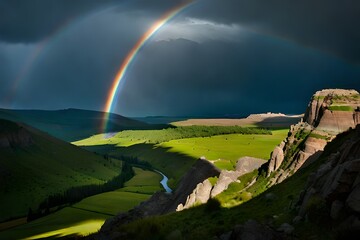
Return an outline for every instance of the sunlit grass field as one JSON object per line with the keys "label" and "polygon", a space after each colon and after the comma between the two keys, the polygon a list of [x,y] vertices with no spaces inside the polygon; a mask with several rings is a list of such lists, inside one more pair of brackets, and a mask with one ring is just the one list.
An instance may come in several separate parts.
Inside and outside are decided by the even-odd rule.
{"label": "sunlit grass field", "polygon": [[165,148],[169,148],[169,151],[188,155],[195,158],[198,158],[203,156],[207,159],[213,161],[215,165],[221,169],[233,169],[236,162],[239,158],[246,156],[254,157],[268,160],[273,149],[277,145],[286,137],[288,130],[273,130],[271,135],[250,135],[234,134],[215,136],[203,138],[191,138],[174,140],[156,145]]}

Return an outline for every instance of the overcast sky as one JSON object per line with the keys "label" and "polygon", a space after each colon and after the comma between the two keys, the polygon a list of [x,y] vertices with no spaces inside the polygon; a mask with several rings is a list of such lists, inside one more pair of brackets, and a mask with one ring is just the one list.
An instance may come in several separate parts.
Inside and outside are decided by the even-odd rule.
{"label": "overcast sky", "polygon": [[[317,90],[325,88],[352,88],[360,91],[360,32],[358,28],[360,21],[360,3],[355,0],[340,1],[328,0],[199,0],[176,16],[155,34],[140,51],[130,67],[118,93],[114,111],[126,116],[173,115],[171,116],[245,114],[265,112],[303,113],[311,95]],[[164,13],[182,1],[176,0],[27,0],[0,0],[0,107],[23,109],[53,109],[76,108],[103,110],[113,80],[124,58],[144,32]]]}

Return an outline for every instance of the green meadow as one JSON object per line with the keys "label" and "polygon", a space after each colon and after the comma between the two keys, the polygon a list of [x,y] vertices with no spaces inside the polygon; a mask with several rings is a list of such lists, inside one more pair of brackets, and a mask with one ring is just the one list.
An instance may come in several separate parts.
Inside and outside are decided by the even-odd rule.
{"label": "green meadow", "polygon": [[[261,158],[267,160],[275,146],[281,142],[286,136],[288,131],[287,129],[267,130],[263,132],[258,132],[252,128],[247,128],[239,127],[234,129],[240,131],[241,129],[243,133],[213,134],[215,133],[232,132],[225,130],[233,129],[229,127],[207,127],[201,128],[197,127],[179,127],[183,130],[176,131],[172,129],[132,131],[124,131],[117,134],[111,138],[105,139],[103,135],[96,135],[75,143],[77,145],[82,146],[89,150],[118,157],[124,156],[135,157],[142,161],[148,162],[155,168],[165,173],[170,179],[170,186],[175,187],[181,177],[198,158],[204,156],[221,169],[233,169],[237,159],[246,156]],[[253,132],[247,132],[243,129],[252,129]],[[187,132],[183,135],[178,135],[179,132]],[[195,130],[200,128],[200,133]],[[210,129],[217,129],[211,132]],[[201,137],[192,137],[199,135]]]}
{"label": "green meadow", "polygon": [[71,206],[66,207],[54,213],[31,222],[5,231],[0,233],[0,239],[29,239],[52,238],[76,235],[84,236],[98,231],[106,219],[115,215],[121,212],[127,211],[149,198],[154,192],[162,190],[159,182],[162,178],[159,174],[151,171],[135,168],[134,170],[136,174],[132,179],[125,184],[126,187],[110,192],[104,193],[89,197]]}
{"label": "green meadow", "polygon": [[193,138],[174,140],[162,143],[156,146],[169,149],[168,151],[187,155],[196,158],[203,156],[214,163],[218,167],[221,169],[226,169],[230,170],[233,169],[238,159],[245,156],[249,156],[259,158],[266,160],[269,159],[271,153],[275,146],[283,140],[287,134],[288,130],[274,130],[271,135],[261,135],[253,134],[249,135],[237,134],[222,135],[204,138]]}

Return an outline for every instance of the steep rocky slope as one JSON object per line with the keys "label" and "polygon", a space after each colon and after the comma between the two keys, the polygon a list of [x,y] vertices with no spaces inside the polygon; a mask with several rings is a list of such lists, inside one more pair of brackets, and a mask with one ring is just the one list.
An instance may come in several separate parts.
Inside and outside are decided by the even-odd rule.
{"label": "steep rocky slope", "polygon": [[297,203],[298,215],[295,219],[313,218],[313,220],[328,221],[343,239],[349,239],[353,233],[360,233],[360,222],[359,218],[360,214],[360,125],[358,125],[355,131],[344,134],[343,142],[337,149],[337,151],[329,155],[321,166],[309,176],[305,190],[301,195]]}

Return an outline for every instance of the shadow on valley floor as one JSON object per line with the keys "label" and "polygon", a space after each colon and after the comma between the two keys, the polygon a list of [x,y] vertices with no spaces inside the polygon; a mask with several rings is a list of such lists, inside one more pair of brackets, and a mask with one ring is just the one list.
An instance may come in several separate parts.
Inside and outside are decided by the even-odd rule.
{"label": "shadow on valley floor", "polygon": [[292,125],[297,123],[301,120],[302,116],[300,117],[279,116],[277,117],[271,117],[265,118],[255,124],[255,126],[263,128],[280,129],[284,128],[288,128]]}
{"label": "shadow on valley floor", "polygon": [[104,158],[111,157],[127,161],[127,158],[135,159],[141,162],[149,164],[151,167],[156,169],[164,173],[169,179],[168,183],[171,188],[175,188],[179,182],[180,178],[187,172],[196,161],[196,159],[188,155],[176,152],[170,152],[171,148],[160,147],[153,144],[140,143],[126,147],[122,147],[114,145],[107,145],[87,146],[82,148],[91,151],[104,156]]}

